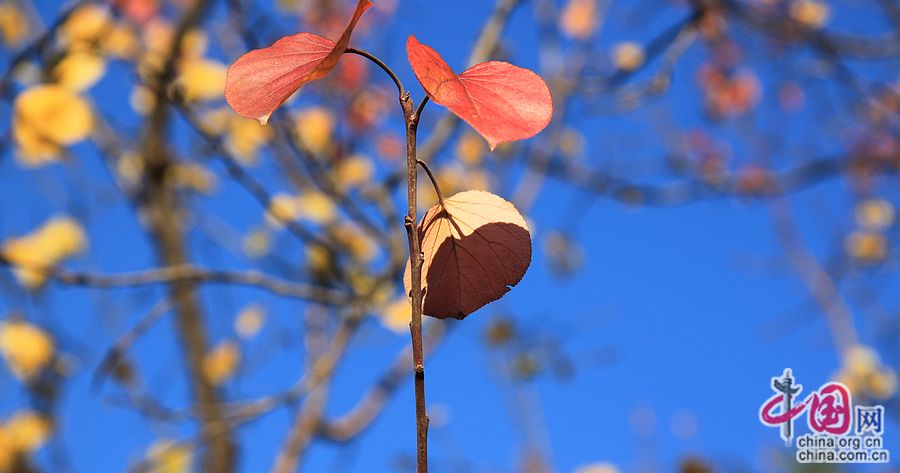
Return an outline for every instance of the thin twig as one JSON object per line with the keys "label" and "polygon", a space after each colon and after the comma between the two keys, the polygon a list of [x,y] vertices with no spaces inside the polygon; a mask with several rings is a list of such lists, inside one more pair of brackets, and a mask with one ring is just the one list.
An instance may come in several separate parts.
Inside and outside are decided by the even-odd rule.
{"label": "thin twig", "polygon": [[378,66],[392,79],[398,90],[398,94],[401,98],[406,90],[403,85],[402,82],[390,67],[380,59],[372,54],[366,51],[354,48],[347,48],[344,53],[355,54],[364,57]]}
{"label": "thin twig", "polygon": [[190,264],[166,266],[134,272],[111,274],[104,274],[70,271],[57,266],[23,264],[11,261],[0,253],[0,264],[42,273],[47,277],[64,284],[100,288],[131,287],[165,283],[166,284],[190,282],[195,283],[216,283],[256,287],[281,296],[312,301],[329,305],[339,305],[348,303],[351,297],[347,294],[331,289],[286,281],[269,276],[255,270],[249,270],[245,272],[207,269]]}
{"label": "thin twig", "polygon": [[420,165],[424,169],[428,176],[433,186],[438,198],[440,204],[442,209],[446,210],[443,195],[438,184],[437,180],[433,174],[431,170],[425,162],[421,160],[417,160],[418,165]]}

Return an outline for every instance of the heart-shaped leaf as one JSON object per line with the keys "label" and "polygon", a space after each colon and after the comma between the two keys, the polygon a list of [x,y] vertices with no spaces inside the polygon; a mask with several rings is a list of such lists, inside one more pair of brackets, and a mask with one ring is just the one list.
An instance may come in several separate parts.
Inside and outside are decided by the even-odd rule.
{"label": "heart-shaped leaf", "polygon": [[281,38],[269,47],[250,51],[242,56],[229,67],[226,78],[225,97],[230,106],[240,115],[259,120],[263,125],[267,122],[270,115],[295,92],[307,83],[324,77],[330,73],[348,46],[353,29],[364,12],[374,4],[369,0],[359,0],[350,22],[336,43],[327,38],[310,33],[303,32]]}
{"label": "heart-shaped leaf", "polygon": [[488,142],[492,150],[500,143],[525,139],[535,135],[549,124],[553,110],[552,100],[549,89],[543,79],[533,72],[505,62],[493,61],[478,64],[457,75],[453,71],[435,50],[419,42],[414,36],[409,36],[407,43],[408,59],[417,78],[429,97],[435,102],[446,107],[480,133]]}
{"label": "heart-shaped leaf", "polygon": [[[417,228],[424,260],[422,271],[423,313],[434,317],[462,319],[484,305],[500,298],[522,279],[531,261],[531,237],[524,219],[511,203],[496,195],[487,192],[469,190],[444,199],[443,208],[440,203],[427,211]],[[410,268],[408,263],[403,281],[408,295],[411,285]]]}

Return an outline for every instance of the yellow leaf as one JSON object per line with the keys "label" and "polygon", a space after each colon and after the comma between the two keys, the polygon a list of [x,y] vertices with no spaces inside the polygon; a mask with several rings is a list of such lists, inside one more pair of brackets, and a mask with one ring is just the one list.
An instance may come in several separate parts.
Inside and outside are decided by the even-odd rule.
{"label": "yellow leaf", "polygon": [[17,454],[10,436],[6,432],[4,427],[0,425],[0,472],[7,473],[11,471]]}
{"label": "yellow leaf", "polygon": [[20,411],[13,415],[5,424],[4,429],[8,437],[12,444],[18,451],[31,453],[42,446],[50,436],[52,429],[50,422],[44,416],[32,411]]}
{"label": "yellow leaf", "polygon": [[599,462],[595,463],[586,465],[579,467],[574,471],[577,473],[619,473],[618,468],[611,464],[606,462]]}
{"label": "yellow leaf", "polygon": [[240,362],[241,355],[239,346],[234,341],[228,340],[220,343],[207,353],[202,362],[202,371],[205,378],[214,385],[221,385],[231,379],[235,372]]}
{"label": "yellow leaf", "polygon": [[131,184],[138,183],[143,174],[144,168],[144,164],[142,158],[137,153],[128,151],[122,154],[116,163],[116,170],[121,178]]}
{"label": "yellow leaf", "polygon": [[86,90],[95,84],[104,74],[106,70],[106,64],[103,58],[95,54],[87,52],[72,52],[64,57],[56,66],[53,71],[53,76],[58,84],[74,92],[80,92]]}
{"label": "yellow leaf", "polygon": [[231,114],[231,119],[228,124],[228,129],[227,146],[236,156],[242,163],[250,165],[256,163],[258,150],[267,143],[272,138],[272,128],[266,126],[260,125],[257,120],[249,119],[239,116],[229,109],[227,113]]}
{"label": "yellow leaf", "polygon": [[151,90],[143,85],[136,85],[133,90],[129,98],[129,103],[134,111],[140,114],[145,115],[149,113],[154,108],[156,100]]}
{"label": "yellow leaf", "polygon": [[264,308],[257,304],[251,304],[242,309],[235,320],[234,331],[243,338],[247,339],[256,336],[264,325],[266,318],[266,314]]}
{"label": "yellow leaf", "polygon": [[0,36],[4,44],[11,46],[18,46],[27,36],[30,31],[30,22],[26,15],[12,2],[4,1],[0,3]]}
{"label": "yellow leaf", "polygon": [[178,444],[169,440],[160,440],[151,445],[148,449],[147,456],[149,473],[187,473],[191,470],[192,464],[192,452],[188,445]]}
{"label": "yellow leaf", "polygon": [[34,86],[22,92],[16,97],[13,107],[13,133],[22,154],[46,158],[49,149],[73,144],[86,138],[91,131],[93,125],[91,108],[85,100],[63,86],[47,84]]}
{"label": "yellow leaf", "polygon": [[472,132],[466,132],[460,137],[456,147],[456,154],[459,160],[465,164],[471,166],[476,166],[480,164],[487,149],[485,142],[480,136]]}
{"label": "yellow leaf", "polygon": [[850,256],[864,264],[873,264],[881,262],[887,256],[888,248],[888,242],[884,235],[875,232],[861,231],[855,231],[848,236],[845,243],[846,250]]}
{"label": "yellow leaf", "polygon": [[216,61],[201,58],[185,61],[180,68],[180,74],[176,81],[186,101],[206,101],[215,100],[223,97],[225,84],[226,66]]}
{"label": "yellow leaf", "polygon": [[371,180],[373,172],[373,166],[371,161],[368,157],[361,155],[355,155],[342,159],[335,168],[335,179],[339,185],[346,187],[356,187],[365,184]]}
{"label": "yellow leaf", "polygon": [[581,40],[589,38],[597,28],[597,13],[596,0],[569,0],[562,12],[560,16],[560,28],[564,34],[572,38]]}
{"label": "yellow leaf", "polygon": [[15,269],[14,273],[21,283],[31,290],[43,284],[46,278],[42,268],[49,265],[56,265],[64,259],[82,251],[87,244],[84,232],[80,224],[72,218],[65,216],[49,219],[44,225],[28,235],[5,241],[0,249],[5,257],[11,262],[19,267]]}
{"label": "yellow leaf", "polygon": [[117,24],[110,28],[101,46],[112,56],[122,59],[130,59],[139,51],[139,45],[134,30],[131,26],[124,24]]}
{"label": "yellow leaf", "polygon": [[328,249],[318,244],[311,244],[306,246],[305,251],[307,266],[313,273],[324,273],[329,271],[332,266],[332,262],[331,255]]}
{"label": "yellow leaf", "polygon": [[885,230],[892,225],[894,218],[894,209],[891,203],[883,199],[869,199],[857,205],[855,211],[855,217],[858,225],[866,230],[875,231]]}
{"label": "yellow leaf", "polygon": [[826,23],[830,15],[830,8],[825,2],[818,0],[796,0],[791,3],[789,10],[790,16],[799,23],[811,28],[820,28]]}
{"label": "yellow leaf", "polygon": [[299,216],[299,210],[296,196],[284,193],[278,193],[271,197],[267,211],[267,221],[274,226],[279,226],[284,222],[288,222],[296,220]]}
{"label": "yellow leaf", "polygon": [[303,111],[297,116],[295,130],[301,142],[314,153],[319,154],[324,152],[330,147],[332,132],[334,127],[335,121],[333,114],[327,109],[322,107],[315,107]]}
{"label": "yellow leaf", "polygon": [[60,36],[64,43],[70,46],[79,46],[83,43],[91,43],[100,39],[111,23],[110,13],[108,8],[99,4],[91,3],[79,7],[71,14],[60,28],[59,32]]}
{"label": "yellow leaf", "polygon": [[245,254],[252,258],[257,258],[266,255],[270,251],[271,245],[271,237],[267,228],[258,228],[248,233],[243,240],[243,249]]}
{"label": "yellow leaf", "polygon": [[13,373],[20,380],[29,381],[43,370],[52,359],[55,351],[54,343],[50,336],[40,328],[22,321],[5,321],[0,323],[0,352]]}
{"label": "yellow leaf", "polygon": [[200,28],[192,28],[185,34],[182,47],[184,56],[199,58],[204,54],[207,48],[208,40],[206,32]]}
{"label": "yellow leaf", "polygon": [[348,249],[355,260],[362,262],[368,262],[372,260],[376,254],[377,246],[364,232],[354,226],[348,225],[339,225],[334,230],[334,237],[344,247]]}
{"label": "yellow leaf", "polygon": [[409,332],[409,324],[411,320],[411,304],[409,298],[402,296],[381,309],[378,314],[380,322],[387,328],[392,331],[398,333]]}
{"label": "yellow leaf", "polygon": [[612,52],[612,64],[618,69],[624,71],[632,71],[643,65],[645,58],[644,48],[638,43],[627,41],[629,42],[621,42],[615,45]]}
{"label": "yellow leaf", "polygon": [[299,216],[318,224],[326,224],[336,219],[337,209],[331,198],[321,192],[313,191],[309,191],[298,197],[297,198],[297,207],[299,212]]}
{"label": "yellow leaf", "polygon": [[172,179],[177,187],[194,190],[194,191],[206,194],[210,194],[214,191],[217,184],[216,176],[206,168],[200,165],[191,163],[179,163],[170,170]]}
{"label": "yellow leaf", "polygon": [[835,375],[834,379],[845,384],[855,396],[863,396],[884,399],[891,397],[897,390],[897,375],[889,366],[884,365],[876,351],[869,346],[861,345],[855,345],[843,351],[843,361],[840,371]]}

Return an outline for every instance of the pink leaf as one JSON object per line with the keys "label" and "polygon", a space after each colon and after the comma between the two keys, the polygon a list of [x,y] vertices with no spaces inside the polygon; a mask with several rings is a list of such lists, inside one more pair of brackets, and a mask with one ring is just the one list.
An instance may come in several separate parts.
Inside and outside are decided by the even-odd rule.
{"label": "pink leaf", "polygon": [[[462,319],[484,305],[500,298],[522,279],[530,263],[532,250],[530,234],[524,219],[511,203],[496,195],[482,191],[464,191],[444,200],[444,208],[439,203],[427,211],[417,228],[424,260],[422,269],[423,313],[434,317]],[[410,266],[407,262],[404,284],[408,293],[411,286]]]}
{"label": "pink leaf", "polygon": [[239,114],[245,117],[256,119],[265,124],[271,114],[295,92],[307,83],[324,77],[330,73],[348,46],[353,29],[364,12],[374,4],[369,0],[359,0],[352,18],[337,43],[320,36],[305,32],[283,37],[267,48],[253,50],[243,55],[229,67],[226,78],[225,97],[230,106]]}
{"label": "pink leaf", "polygon": [[553,110],[552,100],[549,89],[544,81],[532,71],[503,62],[495,61],[480,63],[456,75],[436,51],[418,41],[414,36],[409,36],[407,43],[408,59],[417,78],[429,97],[435,102],[447,108],[470,125],[487,140],[492,150],[500,143],[525,139],[535,135],[549,124]]}

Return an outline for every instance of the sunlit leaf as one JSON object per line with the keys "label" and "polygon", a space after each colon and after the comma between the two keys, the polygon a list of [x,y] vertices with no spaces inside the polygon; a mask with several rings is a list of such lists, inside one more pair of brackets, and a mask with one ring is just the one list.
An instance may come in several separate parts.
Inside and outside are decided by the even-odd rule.
{"label": "sunlit leaf", "polygon": [[863,264],[875,264],[884,260],[888,252],[888,242],[885,236],[881,233],[868,231],[855,231],[849,234],[845,242],[845,247],[848,254],[853,258]]}
{"label": "sunlit leaf", "polygon": [[81,226],[75,219],[65,216],[51,218],[42,226],[30,234],[4,241],[0,250],[5,258],[17,266],[14,270],[15,277],[27,288],[34,289],[42,285],[47,277],[42,267],[58,264],[64,259],[81,252],[87,244],[87,239]]}
{"label": "sunlit leaf", "polygon": [[106,71],[106,61],[99,55],[87,52],[74,52],[65,56],[56,66],[53,71],[53,75],[57,83],[62,86],[75,92],[81,92],[91,87],[103,76]]}
{"label": "sunlit leaf", "polygon": [[371,160],[367,157],[363,155],[353,155],[340,160],[334,170],[336,183],[344,187],[354,187],[362,185],[370,181],[374,171],[374,167]]}
{"label": "sunlit leaf", "polygon": [[568,0],[560,15],[559,26],[562,32],[571,38],[583,40],[588,38],[593,34],[597,27],[597,0]]}
{"label": "sunlit leaf", "polygon": [[185,100],[190,101],[206,101],[218,99],[222,96],[225,84],[226,70],[225,65],[213,60],[199,58],[185,61],[180,67],[179,77],[175,80]]}
{"label": "sunlit leaf", "polygon": [[457,143],[456,150],[456,154],[459,160],[465,164],[475,166],[480,164],[486,150],[483,140],[479,139],[475,133],[469,132],[465,132],[460,138]]}
{"label": "sunlit leaf", "polygon": [[500,143],[525,139],[533,136],[546,127],[552,117],[553,107],[549,89],[543,79],[531,71],[505,62],[494,61],[477,64],[456,75],[436,51],[418,41],[413,35],[407,40],[407,52],[410,63],[420,83],[428,95],[434,102],[444,106],[470,125],[487,140],[492,150]]}
{"label": "sunlit leaf", "polygon": [[790,5],[789,12],[792,18],[798,22],[810,28],[818,28],[824,25],[830,17],[830,10],[828,4],[820,0],[793,0]]}
{"label": "sunlit leaf", "polygon": [[7,420],[3,428],[7,435],[9,440],[15,449],[22,452],[31,452],[41,447],[47,440],[51,434],[52,428],[48,419],[34,411],[19,411]]}
{"label": "sunlit leaf", "polygon": [[[461,319],[488,303],[500,298],[522,279],[530,263],[532,250],[530,233],[524,219],[511,203],[493,194],[482,191],[465,191],[444,200],[445,208],[437,204],[427,212],[418,226],[418,232],[424,257],[422,272],[422,285],[424,292],[423,313],[440,318],[451,317]],[[404,281],[407,293],[410,289],[410,271],[408,263]]]}
{"label": "sunlit leaf", "polygon": [[632,71],[638,68],[644,63],[645,55],[643,47],[637,43],[628,41],[618,43],[613,47],[611,56],[613,65],[618,69],[624,71]]}
{"label": "sunlit leaf", "polygon": [[187,473],[191,470],[192,460],[192,452],[189,446],[184,444],[178,444],[170,440],[160,440],[151,445],[148,449],[147,453],[148,473]]}
{"label": "sunlit leaf", "polygon": [[35,85],[16,96],[13,108],[13,135],[18,146],[23,163],[30,165],[42,164],[56,155],[58,148],[73,144],[86,138],[92,129],[92,114],[90,106],[85,100],[66,88],[59,85]]}
{"label": "sunlit leaf", "polygon": [[332,199],[325,194],[315,191],[309,191],[297,197],[297,206],[300,218],[302,218],[320,224],[325,224],[334,220],[337,215],[337,207]]}
{"label": "sunlit leaf", "polygon": [[4,1],[0,3],[0,39],[5,45],[12,46],[18,46],[27,36],[31,32],[29,19],[21,9],[14,2],[8,1]]}
{"label": "sunlit leaf", "polygon": [[893,206],[889,201],[882,199],[869,199],[858,204],[855,209],[855,218],[859,226],[864,229],[874,231],[881,231],[891,226],[894,220],[895,210]]}
{"label": "sunlit leaf", "polygon": [[239,58],[228,70],[225,88],[225,98],[237,113],[248,118],[256,119],[265,124],[271,114],[295,92],[307,83],[324,77],[330,73],[349,44],[352,32],[363,13],[374,4],[369,0],[358,0],[354,13],[348,25],[336,43],[329,39],[313,34],[305,32],[283,37],[267,48],[250,51]]}
{"label": "sunlit leaf", "polygon": [[619,473],[619,469],[612,464],[605,462],[599,462],[595,463],[586,465],[576,468],[575,473]]}
{"label": "sunlit leaf", "polygon": [[321,107],[314,107],[302,111],[297,115],[295,126],[295,132],[300,141],[315,154],[323,153],[331,144],[333,131],[335,123],[334,115],[328,109]]}
{"label": "sunlit leaf", "polygon": [[896,372],[889,366],[883,363],[877,352],[870,346],[856,344],[850,346],[843,351],[841,369],[832,377],[837,381],[841,382],[849,388],[854,396],[873,397],[877,399],[888,399],[896,392],[898,382]]}
{"label": "sunlit leaf", "polygon": [[66,20],[60,27],[59,32],[61,38],[63,42],[71,47],[82,47],[86,43],[96,42],[104,33],[108,28],[111,22],[111,15],[108,7],[97,3],[89,3],[78,7]]}
{"label": "sunlit leaf", "polygon": [[241,357],[240,348],[234,341],[226,340],[218,344],[205,355],[202,361],[202,371],[203,375],[208,381],[214,385],[219,385],[223,384],[232,378],[238,367]]}
{"label": "sunlit leaf", "polygon": [[406,297],[400,297],[383,307],[378,313],[379,320],[384,327],[396,333],[403,333],[409,331],[409,324],[411,320],[411,309],[410,300]]}
{"label": "sunlit leaf", "polygon": [[17,378],[24,381],[29,381],[42,371],[54,357],[55,345],[50,335],[40,328],[23,321],[12,320],[0,322],[0,352],[10,369]]}
{"label": "sunlit leaf", "polygon": [[250,304],[243,308],[235,319],[234,328],[235,332],[241,337],[247,339],[256,336],[262,328],[265,323],[266,317],[265,309],[259,304]]}

